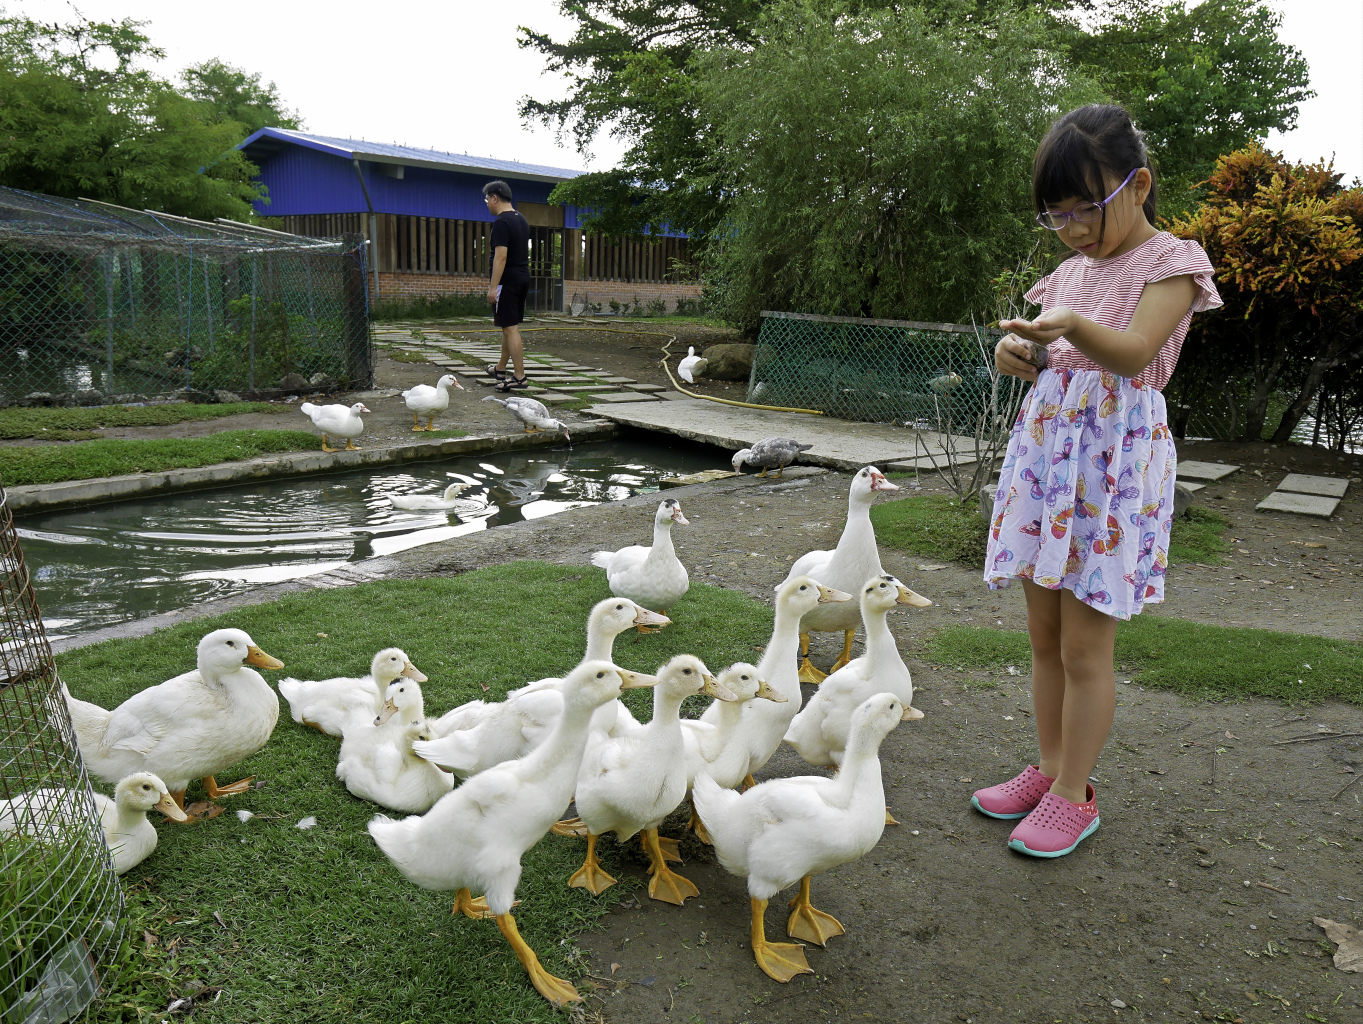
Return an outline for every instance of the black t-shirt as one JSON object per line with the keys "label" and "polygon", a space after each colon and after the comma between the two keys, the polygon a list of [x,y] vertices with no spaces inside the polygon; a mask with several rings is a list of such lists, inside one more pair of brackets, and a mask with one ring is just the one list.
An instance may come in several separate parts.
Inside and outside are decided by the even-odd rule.
{"label": "black t-shirt", "polygon": [[525,217],[516,210],[508,210],[498,215],[492,226],[491,235],[492,254],[495,260],[495,249],[501,245],[507,247],[507,257],[504,276],[521,275],[528,276],[528,248],[529,226]]}

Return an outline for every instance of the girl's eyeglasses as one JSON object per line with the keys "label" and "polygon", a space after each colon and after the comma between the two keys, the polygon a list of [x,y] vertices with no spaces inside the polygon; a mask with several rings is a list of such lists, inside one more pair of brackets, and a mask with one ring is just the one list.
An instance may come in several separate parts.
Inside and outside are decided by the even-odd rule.
{"label": "girl's eyeglasses", "polygon": [[1036,217],[1038,223],[1049,230],[1058,231],[1064,228],[1067,220],[1085,224],[1097,221],[1103,214],[1105,208],[1131,181],[1137,172],[1142,168],[1137,167],[1130,172],[1122,183],[1105,199],[1097,203],[1084,203],[1077,205],[1070,211],[1047,211],[1039,212]]}

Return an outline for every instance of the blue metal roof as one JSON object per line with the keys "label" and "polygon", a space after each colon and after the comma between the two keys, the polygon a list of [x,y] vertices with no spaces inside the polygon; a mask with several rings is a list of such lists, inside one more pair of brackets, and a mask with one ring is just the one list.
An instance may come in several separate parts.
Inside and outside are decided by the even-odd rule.
{"label": "blue metal roof", "polygon": [[581,175],[582,171],[405,146],[318,135],[287,129],[266,127],[255,132],[237,147],[257,163],[280,151],[285,145],[293,144],[350,160],[356,158],[372,162],[484,174],[491,172],[527,180],[558,183]]}

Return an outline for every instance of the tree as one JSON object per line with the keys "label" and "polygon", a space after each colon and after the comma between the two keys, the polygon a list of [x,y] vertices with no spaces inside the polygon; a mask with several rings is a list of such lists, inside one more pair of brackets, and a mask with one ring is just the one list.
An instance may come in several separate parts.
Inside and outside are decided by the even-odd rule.
{"label": "tree", "polygon": [[1300,51],[1276,38],[1282,15],[1259,0],[1206,0],[1193,6],[1186,0],[1113,0],[1095,24],[1070,17],[1067,43],[1069,50],[1130,114],[1145,132],[1158,163],[1164,212],[1178,216],[1197,204],[1195,186],[1211,173],[1218,157],[1254,142],[1263,142],[1271,129],[1290,130],[1296,123],[1298,104],[1315,94],[1308,89],[1308,66]]}
{"label": "tree", "polygon": [[950,22],[918,9],[866,10],[805,0],[787,0],[767,8],[752,47],[715,50],[694,60],[698,108],[709,127],[710,160],[722,171],[722,189],[731,199],[709,268],[728,320],[749,329],[762,309],[959,322],[988,305],[997,271],[1031,249],[1038,230],[1031,217],[1030,170],[1035,143],[1058,112],[1096,97],[1096,86],[1075,74],[1047,50],[1048,26],[1036,16],[1004,12],[988,25],[968,19]]}
{"label": "tree", "polygon": [[1176,235],[1197,240],[1209,253],[1225,307],[1219,314],[1198,319],[1180,360],[1215,368],[1235,380],[1248,369],[1252,379],[1244,416],[1243,437],[1252,441],[1261,438],[1273,394],[1286,390],[1293,396],[1271,439],[1276,443],[1286,442],[1328,378],[1357,374],[1363,363],[1363,185],[1345,189],[1330,164],[1290,164],[1280,155],[1254,144],[1220,159],[1203,188],[1203,204],[1194,212],[1170,225]]}
{"label": "tree", "polygon": [[215,58],[187,68],[180,74],[185,94],[208,107],[211,112],[210,119],[215,123],[234,122],[242,126],[243,138],[264,127],[275,127],[297,129],[304,127],[297,113],[286,109],[274,82],[262,85],[260,73],[248,73],[242,69],[226,64]]}
{"label": "tree", "polygon": [[83,20],[67,24],[45,24],[21,17],[0,20],[0,185],[61,196],[93,198],[139,209],[150,208],[193,217],[248,217],[262,189],[252,180],[256,169],[234,146],[244,135],[240,123],[213,118],[203,103],[183,95],[140,65],[165,55],[142,32],[143,23],[125,19],[114,24]]}

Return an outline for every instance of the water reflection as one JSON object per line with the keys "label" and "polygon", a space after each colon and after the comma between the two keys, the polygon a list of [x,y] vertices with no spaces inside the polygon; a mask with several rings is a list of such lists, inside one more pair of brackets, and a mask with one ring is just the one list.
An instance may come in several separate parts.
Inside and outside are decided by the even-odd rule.
{"label": "water reflection", "polygon": [[[716,454],[698,445],[654,446],[624,441],[524,453],[449,460],[384,471],[367,470],[294,481],[276,481],[23,517],[17,525],[48,627],[67,635],[240,592],[249,586],[321,574],[355,559],[384,555],[518,521],[533,519],[656,489],[659,477],[715,467]],[[453,481],[466,484],[452,509],[407,511],[393,508],[388,497],[407,494],[440,494]]]}

